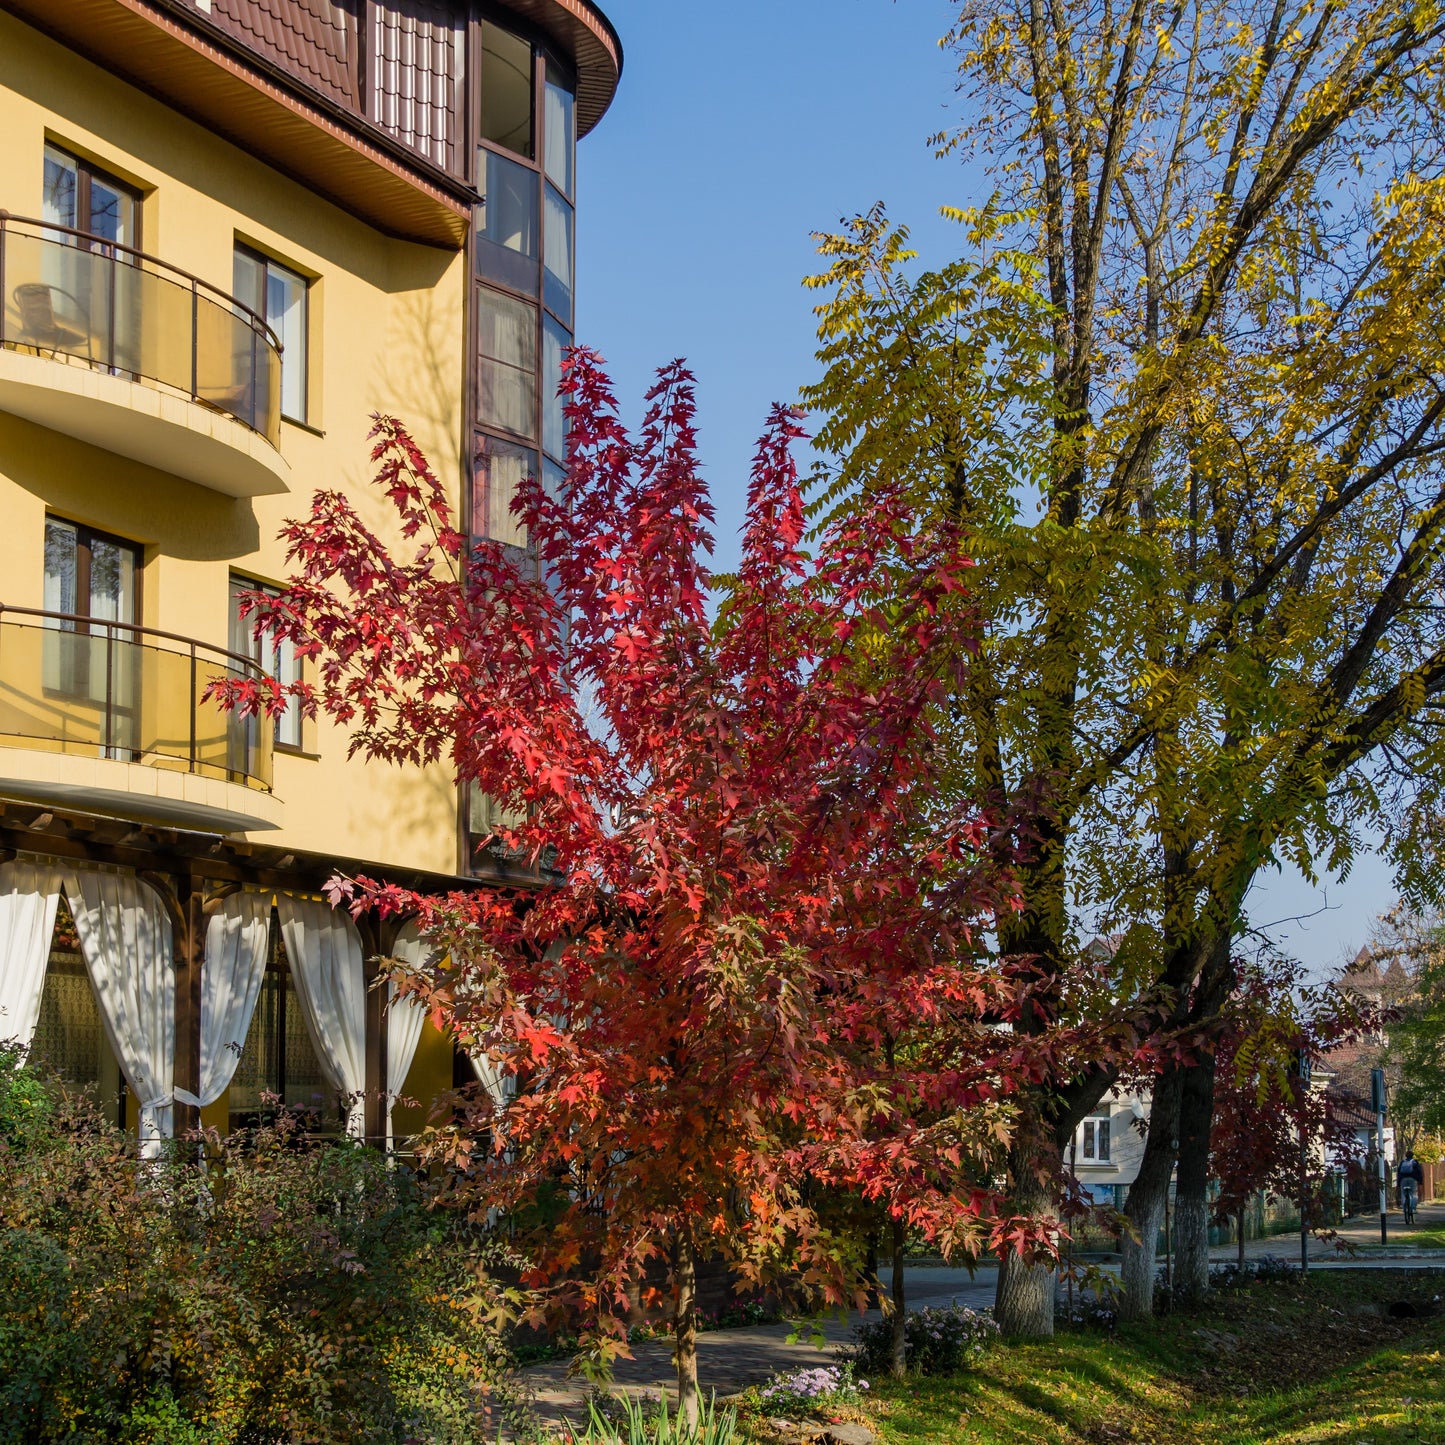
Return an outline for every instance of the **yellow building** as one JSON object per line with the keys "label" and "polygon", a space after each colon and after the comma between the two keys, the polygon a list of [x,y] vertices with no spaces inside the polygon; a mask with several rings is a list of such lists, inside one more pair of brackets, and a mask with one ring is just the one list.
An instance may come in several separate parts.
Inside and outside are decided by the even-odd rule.
{"label": "yellow building", "polygon": [[394,413],[411,428],[477,533],[519,543],[507,503],[521,476],[560,470],[564,433],[555,384],[573,323],[575,143],[606,111],[621,72],[621,47],[607,19],[587,0],[0,0],[0,1031],[67,1075],[96,1085],[147,1143],[201,1120],[224,1129],[257,1119],[279,1098],[371,1139],[415,1129],[426,1109],[388,1105],[398,1095],[427,1101],[454,1082],[452,1044],[368,985],[378,955],[417,950],[406,929],[358,927],[326,906],[319,889],[333,873],[359,871],[425,889],[525,882],[474,843],[488,831],[485,800],[460,797],[448,775],[348,761],[345,733],[290,713],[272,724],[228,718],[202,697],[210,678],[244,669],[294,679],[296,659],[240,622],[237,597],[286,578],[281,528],[321,488],[344,491],[385,535],[387,510],[369,485],[367,434],[373,412]]}

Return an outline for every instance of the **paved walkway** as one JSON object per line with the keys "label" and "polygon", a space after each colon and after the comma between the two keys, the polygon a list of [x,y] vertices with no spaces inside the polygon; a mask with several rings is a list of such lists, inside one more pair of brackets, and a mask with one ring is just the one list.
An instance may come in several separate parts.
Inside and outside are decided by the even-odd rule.
{"label": "paved walkway", "polygon": [[[858,1315],[845,1320],[829,1319],[820,1326],[826,1341],[821,1347],[805,1339],[789,1343],[790,1325],[782,1324],[704,1332],[699,1337],[699,1377],[703,1390],[724,1397],[768,1379],[772,1374],[832,1362],[839,1347],[851,1341]],[[955,1300],[976,1310],[993,1306],[996,1276],[994,1267],[985,1263],[975,1272],[943,1265],[916,1263],[907,1268],[905,1287],[908,1309],[946,1305]],[[1348,1221],[1339,1233],[1357,1247],[1375,1246],[1373,1253],[1351,1259],[1333,1245],[1310,1240],[1311,1267],[1445,1268],[1445,1251],[1410,1250],[1402,1255],[1382,1255],[1378,1249],[1378,1216]],[[586,1415],[587,1384],[568,1377],[568,1360],[555,1360],[528,1367],[521,1375],[534,1394],[537,1414],[555,1424],[565,1417],[580,1422]],[[670,1389],[673,1377],[670,1340],[660,1339],[634,1344],[632,1359],[617,1362],[612,1388],[620,1394]],[[1246,1242],[1246,1258],[1273,1255],[1298,1261],[1298,1235],[1283,1235]],[[1445,1202],[1421,1206],[1414,1229],[1445,1229]],[[1210,1251],[1213,1260],[1227,1263],[1236,1257],[1236,1245],[1224,1245]],[[1387,1219],[1392,1239],[1405,1231],[1397,1211]],[[878,1310],[863,1318],[879,1319]]]}
{"label": "paved walkway", "polygon": [[[1387,1250],[1395,1265],[1411,1259],[1431,1259],[1445,1264],[1445,1251],[1398,1245],[1401,1236],[1421,1231],[1445,1231],[1445,1200],[1418,1206],[1415,1224],[1407,1227],[1399,1210],[1391,1210],[1387,1216]],[[1378,1213],[1347,1219],[1337,1231],[1341,1239],[1357,1249],[1369,1251],[1377,1258],[1381,1258],[1379,1217]],[[1247,1260],[1272,1255],[1297,1264],[1300,1257],[1300,1240],[1297,1232],[1246,1241],[1245,1252]],[[1311,1237],[1308,1242],[1310,1264],[1347,1259],[1335,1243]],[[1224,1263],[1233,1262],[1237,1257],[1237,1244],[1228,1244],[1211,1248],[1211,1261]],[[1371,1255],[1366,1255],[1357,1262],[1367,1262]]]}

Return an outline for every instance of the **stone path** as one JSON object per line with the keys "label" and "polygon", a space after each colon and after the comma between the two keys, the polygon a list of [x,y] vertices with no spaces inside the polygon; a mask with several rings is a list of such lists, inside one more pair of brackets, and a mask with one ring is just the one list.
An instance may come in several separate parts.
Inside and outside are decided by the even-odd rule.
{"label": "stone path", "polygon": [[[719,1399],[766,1380],[775,1373],[832,1363],[839,1347],[851,1341],[858,1315],[844,1321],[834,1318],[819,1322],[826,1341],[821,1348],[805,1338],[789,1343],[790,1324],[780,1324],[704,1332],[698,1336],[699,1378],[704,1394],[715,1392]],[[905,1289],[909,1309],[957,1302],[978,1309],[993,1305],[995,1285],[994,1269],[983,1267],[973,1277],[965,1270],[945,1266],[914,1265],[906,1272]],[[522,1372],[523,1381],[535,1394],[535,1411],[545,1421],[558,1424],[564,1417],[579,1422],[586,1416],[587,1383],[568,1376],[568,1360],[554,1360],[531,1366]],[[672,1389],[671,1341],[660,1339],[634,1344],[632,1359],[617,1362],[611,1387],[617,1394]],[[876,1309],[864,1318],[879,1319]]]}

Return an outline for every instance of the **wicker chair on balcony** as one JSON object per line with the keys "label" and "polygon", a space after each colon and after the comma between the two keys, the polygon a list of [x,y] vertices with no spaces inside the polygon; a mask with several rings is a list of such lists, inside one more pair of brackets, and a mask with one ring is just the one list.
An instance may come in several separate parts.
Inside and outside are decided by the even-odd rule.
{"label": "wicker chair on balcony", "polygon": [[15,286],[12,293],[20,321],[20,330],[15,339],[16,346],[34,350],[37,355],[44,353],[53,358],[59,353],[82,355],[93,364],[91,334],[85,309],[77,299],[63,288],[42,282],[27,282]]}

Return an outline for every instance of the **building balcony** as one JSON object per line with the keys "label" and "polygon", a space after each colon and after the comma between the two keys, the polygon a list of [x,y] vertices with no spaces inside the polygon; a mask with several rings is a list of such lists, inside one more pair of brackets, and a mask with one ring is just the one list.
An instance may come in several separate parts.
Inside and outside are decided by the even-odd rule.
{"label": "building balcony", "polygon": [[154,257],[80,231],[0,213],[0,410],[232,496],[246,497],[287,492],[289,470],[280,455],[280,345],[267,324],[237,299]]}
{"label": "building balcony", "polygon": [[261,675],[251,660],[201,642],[137,626],[70,614],[0,606],[0,796],[209,832],[230,833],[279,827],[281,806],[271,793],[273,728],[269,721],[230,714],[203,694],[214,679]]}

